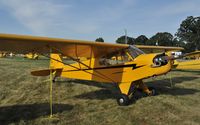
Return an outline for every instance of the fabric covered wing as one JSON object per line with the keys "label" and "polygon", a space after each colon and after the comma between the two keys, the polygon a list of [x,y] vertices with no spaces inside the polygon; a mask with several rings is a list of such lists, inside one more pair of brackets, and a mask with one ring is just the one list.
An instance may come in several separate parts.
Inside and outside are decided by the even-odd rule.
{"label": "fabric covered wing", "polygon": [[140,45],[136,45],[136,47],[140,49],[146,53],[157,53],[171,51],[180,51],[184,49],[181,47],[176,47],[162,46],[152,46]]}
{"label": "fabric covered wing", "polygon": [[185,54],[185,56],[195,56],[196,54],[196,56],[199,55],[200,55],[200,51],[196,51],[189,53]]}
{"label": "fabric covered wing", "polygon": [[77,40],[62,39],[56,38],[40,37],[34,36],[20,35],[8,34],[0,34],[0,51],[6,51],[18,53],[29,53],[29,52],[33,53],[46,54],[50,53],[50,49],[52,53],[60,53],[66,56],[75,57],[85,57],[90,58],[91,56],[94,57],[98,57],[123,49],[128,48],[128,45],[114,44],[96,42]]}

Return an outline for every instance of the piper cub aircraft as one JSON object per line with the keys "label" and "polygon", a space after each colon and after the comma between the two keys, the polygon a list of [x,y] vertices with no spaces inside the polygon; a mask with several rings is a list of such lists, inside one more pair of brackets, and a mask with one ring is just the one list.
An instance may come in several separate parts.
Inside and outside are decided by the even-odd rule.
{"label": "piper cub aircraft", "polygon": [[185,54],[183,59],[175,60],[174,61],[174,65],[172,66],[176,69],[185,70],[200,70],[200,51],[193,51],[195,52],[187,53]]}
{"label": "piper cub aircraft", "polygon": [[39,55],[35,53],[27,53],[29,54],[25,54],[24,57],[25,58],[36,60],[39,58]]}
{"label": "piper cub aircraft", "polygon": [[[154,95],[155,90],[150,90],[142,81],[143,79],[164,74],[170,71],[173,63],[173,56],[168,55],[165,53],[159,53],[145,54],[141,49],[159,49],[167,51],[177,50],[181,50],[184,48],[176,47],[169,47],[147,46],[134,46],[130,45],[114,44],[93,42],[78,40],[73,40],[53,38],[30,36],[21,35],[5,34],[0,34],[0,51],[10,51],[18,53],[37,53],[49,57],[50,61],[50,65],[49,69],[30,72],[33,76],[45,76],[54,74],[55,77],[62,77],[69,78],[102,82],[106,84],[110,83],[114,83],[119,89],[120,95],[117,100],[119,105],[128,105],[131,97],[138,88],[144,91],[148,95]],[[74,61],[75,63],[70,64],[63,62],[62,57],[63,56]],[[81,60],[82,57],[85,60]]]}
{"label": "piper cub aircraft", "polygon": [[5,52],[0,52],[0,58],[6,57],[7,55],[7,53]]}

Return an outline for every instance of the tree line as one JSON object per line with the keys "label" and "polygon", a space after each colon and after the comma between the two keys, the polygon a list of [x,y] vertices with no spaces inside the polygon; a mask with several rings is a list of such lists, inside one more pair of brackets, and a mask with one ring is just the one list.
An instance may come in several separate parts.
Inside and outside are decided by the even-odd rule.
{"label": "tree line", "polygon": [[[144,35],[141,35],[136,38],[131,37],[127,36],[127,38],[125,35],[118,38],[117,37],[116,43],[125,44],[125,39],[127,39],[127,44],[134,45],[143,45],[166,46],[170,46],[181,47],[185,48],[185,52],[189,52],[197,50],[200,50],[200,17],[196,17],[190,16],[181,22],[180,26],[174,36],[170,33],[166,32],[159,32],[149,38]],[[97,42],[104,42],[104,39],[101,37],[96,39]]]}

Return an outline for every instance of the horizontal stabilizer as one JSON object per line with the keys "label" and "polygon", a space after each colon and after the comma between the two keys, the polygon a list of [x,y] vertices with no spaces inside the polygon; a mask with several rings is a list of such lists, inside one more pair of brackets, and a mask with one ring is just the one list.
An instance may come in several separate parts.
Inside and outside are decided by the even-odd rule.
{"label": "horizontal stabilizer", "polygon": [[[55,76],[60,76],[61,72],[62,72],[62,68],[58,68],[60,69],[49,69],[41,70],[33,71],[30,73],[34,76],[46,76],[50,75],[50,70],[53,74],[54,71],[55,73]],[[55,72],[55,71],[56,71],[57,72]]]}

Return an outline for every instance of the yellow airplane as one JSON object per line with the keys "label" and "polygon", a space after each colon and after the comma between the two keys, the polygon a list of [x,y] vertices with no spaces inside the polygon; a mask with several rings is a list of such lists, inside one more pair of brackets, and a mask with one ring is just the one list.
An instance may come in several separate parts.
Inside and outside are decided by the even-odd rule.
{"label": "yellow airplane", "polygon": [[11,57],[11,58],[15,56],[15,54],[11,52],[9,52],[1,51],[0,54],[0,58]]}
{"label": "yellow airplane", "polygon": [[188,53],[184,56],[186,56],[185,59],[191,59],[200,60],[200,51],[193,51],[195,52]]}
{"label": "yellow airplane", "polygon": [[197,51],[193,52],[185,54],[183,59],[178,60],[174,60],[174,65],[172,66],[176,69],[185,70],[200,70],[200,51]]}
{"label": "yellow airplane", "polygon": [[[12,51],[18,53],[37,53],[45,56],[50,59],[50,64],[49,69],[30,72],[33,76],[45,76],[50,75],[50,77],[60,77],[94,81],[103,82],[106,84],[112,83],[119,88],[120,95],[117,99],[118,105],[128,105],[132,96],[137,88],[141,89],[148,95],[155,95],[155,90],[151,90],[144,84],[142,80],[147,78],[164,74],[168,73],[172,69],[173,61],[174,57],[166,54],[167,53],[157,53],[145,54],[141,49],[161,49],[166,51],[179,50],[184,50],[180,47],[172,47],[150,46],[144,46],[140,45],[136,46],[117,44],[94,42],[78,40],[61,39],[55,38],[39,37],[22,35],[4,34],[0,34],[0,51]],[[63,56],[74,61],[75,63],[70,64],[63,62],[62,58]],[[80,58],[85,58],[85,60],[80,60]]]}
{"label": "yellow airplane", "polygon": [[0,58],[3,58],[7,56],[7,53],[5,52],[0,52]]}
{"label": "yellow airplane", "polygon": [[35,53],[27,53],[29,54],[25,54],[24,57],[24,58],[33,59],[38,59],[39,57],[39,55]]}

